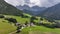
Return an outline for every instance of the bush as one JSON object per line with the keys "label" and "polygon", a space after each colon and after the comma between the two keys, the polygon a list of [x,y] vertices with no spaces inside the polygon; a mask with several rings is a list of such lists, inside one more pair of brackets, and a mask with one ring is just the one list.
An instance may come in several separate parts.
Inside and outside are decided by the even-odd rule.
{"label": "bush", "polygon": [[5,20],[8,20],[10,22],[17,23],[17,20],[13,18],[5,18]]}
{"label": "bush", "polygon": [[0,18],[4,18],[4,15],[0,15]]}
{"label": "bush", "polygon": [[56,28],[60,28],[60,22],[55,22],[56,24],[55,23],[56,27],[55,25]]}
{"label": "bush", "polygon": [[43,21],[43,18],[40,18],[41,21]]}
{"label": "bush", "polygon": [[30,19],[30,22],[34,22],[34,20],[39,20],[35,17],[33,15]]}
{"label": "bush", "polygon": [[36,25],[40,26],[44,26],[50,28],[57,28],[55,26],[57,25],[54,23],[47,23],[39,22],[41,23],[36,23]]}

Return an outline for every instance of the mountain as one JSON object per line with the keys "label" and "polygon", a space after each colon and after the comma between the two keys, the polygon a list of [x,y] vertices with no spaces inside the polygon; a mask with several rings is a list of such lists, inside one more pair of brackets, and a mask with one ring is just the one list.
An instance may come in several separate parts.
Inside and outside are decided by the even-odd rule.
{"label": "mountain", "polygon": [[0,14],[6,14],[13,15],[17,15],[22,13],[23,12],[17,9],[17,8],[7,3],[3,0],[0,0]]}
{"label": "mountain", "polygon": [[38,15],[42,16],[52,19],[57,19],[58,20],[59,19],[60,21],[60,3],[58,4],[56,4],[56,5],[46,9],[45,11]]}
{"label": "mountain", "polygon": [[60,0],[5,0],[6,3],[7,1],[7,3],[16,7],[20,10],[22,10],[26,13],[33,15],[36,15],[42,12],[47,8],[51,7],[59,3],[60,3]]}
{"label": "mountain", "polygon": [[41,7],[37,6],[29,7],[28,5],[20,6],[22,5],[16,7],[19,9],[24,11],[23,12],[27,13],[31,15],[36,15],[40,13],[46,9],[45,7]]}
{"label": "mountain", "polygon": [[55,5],[59,3],[60,3],[60,0],[5,0],[6,2],[14,6],[19,6],[19,5],[23,6],[24,5],[28,5],[30,7],[36,6],[43,7],[50,7]]}

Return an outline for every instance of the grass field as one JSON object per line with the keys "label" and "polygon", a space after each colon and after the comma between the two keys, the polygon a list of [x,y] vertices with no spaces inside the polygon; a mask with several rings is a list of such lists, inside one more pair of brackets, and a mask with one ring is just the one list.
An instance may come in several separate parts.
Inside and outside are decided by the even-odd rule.
{"label": "grass field", "polygon": [[60,29],[58,28],[53,29],[44,27],[45,26],[37,26],[33,27],[28,27],[22,30],[21,34],[60,34]]}
{"label": "grass field", "polygon": [[[23,29],[20,33],[21,34],[60,34],[60,28],[53,28],[55,29],[45,27],[43,26],[35,26],[33,27],[27,27]],[[12,24],[8,23],[8,21],[7,21],[2,18],[0,18],[0,34],[8,34],[16,30],[16,27]],[[22,24],[25,23],[27,20],[29,23],[30,19],[31,18],[22,18],[19,16],[8,15],[4,15],[8,17],[16,18],[19,24],[20,23]],[[42,21],[45,22],[49,22],[46,20]],[[34,20],[38,22],[40,21],[38,20]],[[39,19],[39,18],[38,17],[38,19]]]}
{"label": "grass field", "polygon": [[7,34],[16,30],[16,27],[14,25],[10,24],[6,21],[4,19],[0,19],[0,34]]}
{"label": "grass field", "polygon": [[[3,19],[5,18],[0,18],[0,34],[10,34],[8,33],[12,32],[16,30],[16,28],[13,24],[7,23],[9,22]],[[21,23],[22,24],[26,22],[27,20],[29,23],[29,18],[22,18],[19,16],[15,16],[9,15],[5,15],[6,17],[13,18],[17,19],[18,23]]]}
{"label": "grass field", "polygon": [[19,16],[8,15],[4,15],[11,18],[15,18],[17,21],[17,22],[21,23],[25,23],[27,20],[29,23],[30,19],[31,18],[23,18]]}

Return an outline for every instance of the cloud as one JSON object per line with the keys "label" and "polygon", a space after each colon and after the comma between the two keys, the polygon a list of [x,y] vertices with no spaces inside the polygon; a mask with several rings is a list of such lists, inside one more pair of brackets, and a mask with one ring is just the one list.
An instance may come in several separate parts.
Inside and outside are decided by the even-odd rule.
{"label": "cloud", "polygon": [[60,0],[5,0],[6,2],[14,6],[20,6],[18,5],[24,6],[22,5],[27,5],[31,7],[36,6],[36,5],[40,7],[50,7],[55,5],[59,3],[60,3]]}
{"label": "cloud", "polygon": [[24,5],[24,0],[3,0],[10,4],[14,6]]}

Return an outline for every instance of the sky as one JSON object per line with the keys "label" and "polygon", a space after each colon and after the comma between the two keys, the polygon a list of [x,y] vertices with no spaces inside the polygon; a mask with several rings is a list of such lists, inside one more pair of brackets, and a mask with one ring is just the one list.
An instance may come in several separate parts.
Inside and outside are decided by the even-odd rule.
{"label": "sky", "polygon": [[10,4],[16,7],[17,6],[22,5],[20,6],[28,5],[30,7],[36,6],[43,7],[50,7],[55,5],[59,3],[60,3],[60,0],[3,0]]}

